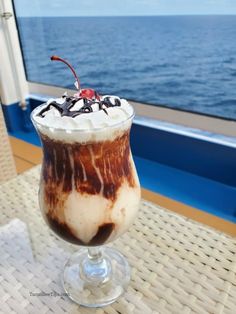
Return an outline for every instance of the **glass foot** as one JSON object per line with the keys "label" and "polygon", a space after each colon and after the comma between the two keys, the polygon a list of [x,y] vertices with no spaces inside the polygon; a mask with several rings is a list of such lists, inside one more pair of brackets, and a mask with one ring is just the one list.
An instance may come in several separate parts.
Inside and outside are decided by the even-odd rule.
{"label": "glass foot", "polygon": [[111,248],[101,248],[93,247],[95,248],[83,249],[72,255],[72,256],[65,265],[64,271],[63,282],[64,288],[70,299],[81,305],[89,307],[101,307],[112,303],[118,299],[124,292],[130,280],[130,268],[128,263],[121,253]]}

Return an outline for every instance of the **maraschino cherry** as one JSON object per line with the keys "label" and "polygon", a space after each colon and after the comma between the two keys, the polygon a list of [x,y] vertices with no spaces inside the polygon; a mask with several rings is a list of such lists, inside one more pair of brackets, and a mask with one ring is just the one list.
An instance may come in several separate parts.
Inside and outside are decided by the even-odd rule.
{"label": "maraschino cherry", "polygon": [[50,57],[52,61],[58,61],[62,62],[68,66],[72,72],[76,80],[76,82],[75,84],[78,91],[75,95],[74,93],[74,97],[87,99],[94,100],[100,100],[100,96],[99,95],[95,90],[91,89],[81,89],[80,82],[78,77],[75,71],[71,65],[65,60],[57,56],[54,55]]}
{"label": "maraschino cherry", "polygon": [[79,97],[90,99],[95,99],[100,100],[100,98],[96,91],[92,89],[82,89],[79,94]]}

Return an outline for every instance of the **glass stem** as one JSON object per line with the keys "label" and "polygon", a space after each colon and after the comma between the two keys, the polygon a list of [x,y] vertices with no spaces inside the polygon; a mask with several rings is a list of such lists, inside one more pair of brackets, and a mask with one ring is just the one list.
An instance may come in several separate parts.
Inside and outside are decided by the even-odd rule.
{"label": "glass stem", "polygon": [[101,247],[88,247],[88,257],[92,263],[100,263],[103,257],[102,258],[102,254]]}
{"label": "glass stem", "polygon": [[81,270],[81,276],[87,281],[91,283],[98,284],[100,284],[108,281],[111,275],[111,264],[109,260],[105,257],[103,256],[101,247],[89,247],[88,250],[88,254],[86,258],[82,261]]}

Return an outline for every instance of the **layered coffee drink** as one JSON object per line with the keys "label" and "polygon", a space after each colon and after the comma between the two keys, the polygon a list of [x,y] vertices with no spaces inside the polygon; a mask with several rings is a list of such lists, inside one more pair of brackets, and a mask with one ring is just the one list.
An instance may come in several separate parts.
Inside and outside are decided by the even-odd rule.
{"label": "layered coffee drink", "polygon": [[41,139],[44,155],[39,194],[40,206],[43,212],[45,219],[57,235],[72,243],[87,246],[97,246],[114,240],[126,231],[134,220],[139,206],[140,198],[140,187],[129,144],[130,130],[134,114],[132,106],[125,100],[115,96],[100,96],[92,90],[86,89],[76,95],[70,96],[65,95],[57,99],[51,99],[46,103],[36,108],[31,115]]}
{"label": "layered coffee drink", "polygon": [[139,207],[140,197],[140,185],[131,153],[129,140],[134,111],[131,105],[124,99],[114,96],[101,96],[92,89],[82,89],[77,74],[71,65],[65,60],[57,56],[52,56],[50,60],[62,62],[68,66],[76,79],[77,92],[71,96],[64,94],[61,98],[51,99],[35,109],[31,114],[31,118],[42,142],[43,154],[43,159],[39,191],[39,201],[41,210],[46,221],[50,227],[57,235],[65,240],[77,245],[88,246],[72,255],[64,266],[62,285],[72,300],[83,306],[96,307],[105,306],[112,303],[123,294],[130,280],[130,270],[128,262],[121,253],[111,247],[100,246],[114,240],[127,231],[135,218]]}

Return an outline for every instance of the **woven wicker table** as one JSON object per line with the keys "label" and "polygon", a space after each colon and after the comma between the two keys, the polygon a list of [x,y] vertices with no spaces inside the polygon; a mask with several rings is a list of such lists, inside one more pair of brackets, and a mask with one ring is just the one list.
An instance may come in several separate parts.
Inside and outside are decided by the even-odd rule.
{"label": "woven wicker table", "polygon": [[39,166],[11,180],[0,186],[0,223],[2,227],[0,242],[0,313],[97,313],[121,314],[138,313],[146,314],[153,313],[226,313],[236,313],[236,240],[143,200],[140,209],[139,215],[134,224],[126,234],[112,244],[126,256],[132,268],[131,282],[124,296],[112,305],[102,309],[89,309],[78,306],[63,294],[61,279],[63,265],[70,254],[79,249],[55,237],[43,221],[38,206],[37,195],[39,175]]}

